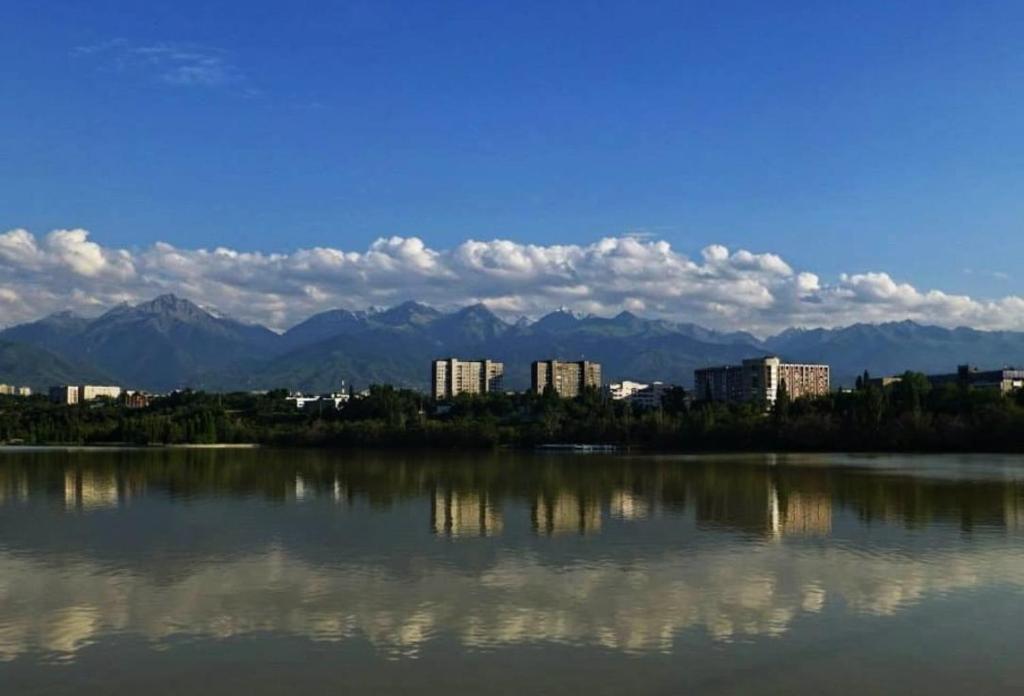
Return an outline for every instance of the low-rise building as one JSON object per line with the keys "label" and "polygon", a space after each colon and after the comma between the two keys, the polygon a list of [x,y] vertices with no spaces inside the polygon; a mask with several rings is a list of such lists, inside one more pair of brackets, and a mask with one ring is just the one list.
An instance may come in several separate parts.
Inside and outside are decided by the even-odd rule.
{"label": "low-rise building", "polygon": [[316,404],[319,406],[329,406],[330,408],[339,409],[348,402],[351,397],[349,393],[345,392],[339,392],[321,395],[306,395],[299,393],[289,395],[286,400],[294,403],[297,409],[301,409],[305,408],[310,404]]}
{"label": "low-rise building", "polygon": [[601,364],[590,361],[568,361],[548,360],[533,362],[531,366],[531,388],[534,393],[542,394],[548,386],[552,387],[557,395],[564,398],[577,397],[589,388],[601,388]]}
{"label": "low-rise building", "polygon": [[948,384],[957,384],[979,389],[986,389],[997,390],[1003,394],[1024,388],[1024,370],[1010,367],[994,370],[987,370],[983,371],[968,365],[959,365],[956,373],[950,374],[930,375],[926,377],[933,387],[942,386]]}
{"label": "low-rise building", "polygon": [[827,394],[830,388],[830,369],[828,365],[818,364],[797,364],[783,363],[778,357],[769,356],[744,360],[741,365],[733,365],[695,369],[695,393],[697,398],[715,401],[736,403],[745,402],[756,402],[770,406],[775,403],[780,386],[784,382],[788,395],[792,398],[820,396]]}
{"label": "low-rise building", "polygon": [[449,399],[462,394],[482,394],[501,391],[503,385],[504,363],[487,359],[477,360],[462,360],[454,358],[436,359],[432,362],[431,383],[431,393],[435,400]]}
{"label": "low-rise building", "polygon": [[31,388],[24,386],[19,386],[3,384],[0,384],[0,395],[19,396],[31,396],[32,392]]}
{"label": "low-rise building", "polygon": [[647,383],[641,383],[628,380],[624,380],[621,382],[611,383],[605,386],[604,390],[607,396],[612,400],[625,400],[630,398],[640,391],[649,387]]}
{"label": "low-rise building", "polygon": [[673,389],[677,388],[676,385],[663,383],[659,381],[655,382],[636,392],[629,398],[630,403],[638,408],[647,409],[653,409],[661,407],[663,398],[665,394]]}
{"label": "low-rise building", "polygon": [[649,384],[636,382],[628,380],[616,383],[612,383],[604,387],[605,394],[612,400],[619,401],[623,400],[638,408],[649,409],[661,407],[663,395],[676,386],[658,381]]}
{"label": "low-rise building", "polygon": [[120,386],[100,385],[81,385],[79,388],[79,401],[91,401],[100,398],[107,398],[116,400],[121,396],[122,390]]}
{"label": "low-rise building", "polygon": [[150,395],[146,392],[131,390],[127,390],[122,394],[121,399],[122,403],[126,408],[133,409],[142,409],[148,407],[151,399]]}

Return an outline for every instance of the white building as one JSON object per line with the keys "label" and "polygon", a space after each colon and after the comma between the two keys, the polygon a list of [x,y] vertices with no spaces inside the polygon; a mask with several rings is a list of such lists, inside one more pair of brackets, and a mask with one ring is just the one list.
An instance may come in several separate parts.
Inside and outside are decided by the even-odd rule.
{"label": "white building", "polygon": [[630,398],[630,403],[639,408],[659,408],[662,404],[662,400],[665,394],[676,387],[676,385],[662,383],[659,380],[632,394]]}
{"label": "white building", "polygon": [[343,392],[320,395],[304,395],[301,393],[294,394],[286,397],[287,401],[294,402],[296,408],[301,409],[305,408],[309,404],[314,404],[328,406],[335,409],[341,408],[350,398],[349,394]]}
{"label": "white building", "polygon": [[664,394],[676,386],[658,381],[648,384],[626,380],[618,383],[609,384],[605,389],[610,399],[615,400],[625,400],[636,407],[641,408],[660,408]]}
{"label": "white building", "polygon": [[606,392],[610,399],[615,400],[620,400],[629,399],[642,390],[647,389],[649,385],[645,383],[641,383],[627,380],[610,384],[605,387]]}

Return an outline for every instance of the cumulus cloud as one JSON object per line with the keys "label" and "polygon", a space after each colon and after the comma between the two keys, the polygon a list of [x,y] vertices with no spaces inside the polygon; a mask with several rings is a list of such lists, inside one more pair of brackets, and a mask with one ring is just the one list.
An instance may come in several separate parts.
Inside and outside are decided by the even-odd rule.
{"label": "cumulus cloud", "polygon": [[1024,298],[1013,296],[989,300],[918,288],[880,272],[845,274],[828,283],[812,271],[794,269],[780,255],[709,245],[694,259],[664,241],[627,236],[605,238],[586,245],[535,245],[506,240],[468,240],[451,249],[434,249],[417,237],[382,237],[362,251],[317,247],[276,254],[228,248],[186,249],[162,242],[134,250],[104,247],[82,229],[56,230],[40,237],[22,228],[0,233],[0,324],[11,324],[65,309],[92,312],[122,302],[142,301],[167,291],[179,294],[238,318],[283,329],[313,313],[335,307],[359,308],[394,304],[410,298],[447,308],[480,302],[509,317],[523,314],[535,317],[562,305],[578,311],[609,315],[625,309],[653,317],[693,322],[720,329],[743,329],[766,335],[789,326],[825,326],[907,319],[948,326],[1024,329]]}

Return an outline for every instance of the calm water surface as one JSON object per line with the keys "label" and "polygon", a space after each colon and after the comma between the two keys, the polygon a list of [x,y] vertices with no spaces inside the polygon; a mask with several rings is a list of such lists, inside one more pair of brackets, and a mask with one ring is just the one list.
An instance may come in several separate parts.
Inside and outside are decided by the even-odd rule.
{"label": "calm water surface", "polygon": [[0,451],[0,693],[134,693],[583,693],[1021,693],[1024,677],[1024,459],[1017,457],[788,456],[698,457],[401,454],[250,451]]}

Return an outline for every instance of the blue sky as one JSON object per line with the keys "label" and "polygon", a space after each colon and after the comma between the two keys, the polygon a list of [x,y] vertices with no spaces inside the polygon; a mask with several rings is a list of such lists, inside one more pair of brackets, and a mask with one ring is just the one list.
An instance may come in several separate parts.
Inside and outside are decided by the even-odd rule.
{"label": "blue sky", "polygon": [[917,287],[991,298],[1024,293],[1014,261],[1024,253],[1022,177],[1024,105],[1024,4],[1008,2],[301,2],[99,2],[0,3],[0,159],[0,231],[23,227],[40,237],[53,229],[86,228],[103,247],[141,249],[160,241],[188,249],[226,245],[244,251],[288,252],[317,245],[362,252],[381,236],[420,237],[433,249],[451,249],[468,239],[585,245],[607,236],[642,233],[694,258],[710,243],[775,255],[832,283],[843,273],[883,272]]}

